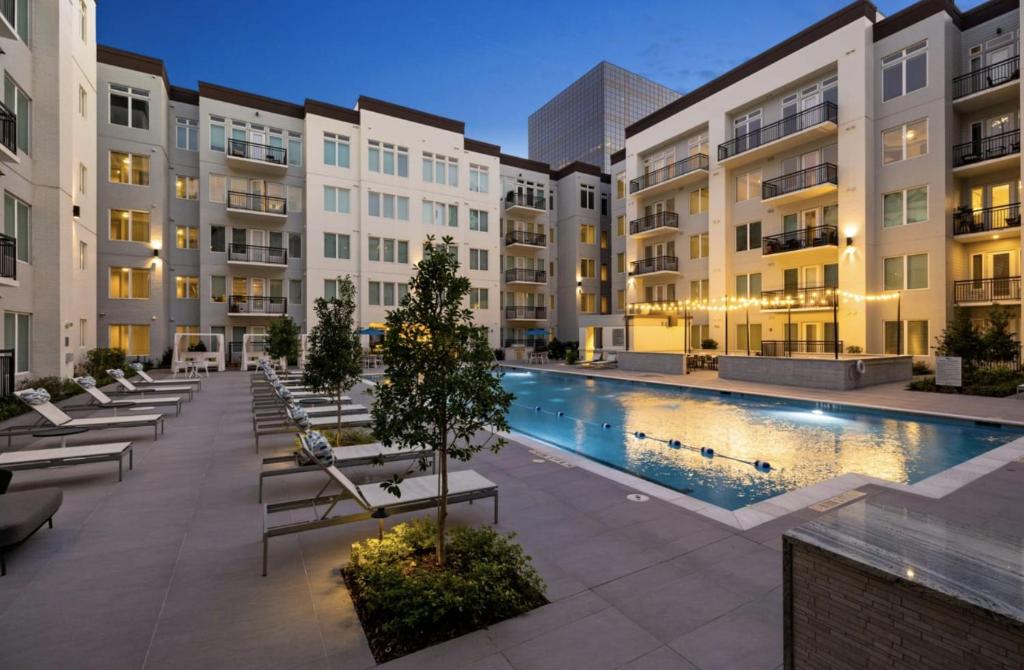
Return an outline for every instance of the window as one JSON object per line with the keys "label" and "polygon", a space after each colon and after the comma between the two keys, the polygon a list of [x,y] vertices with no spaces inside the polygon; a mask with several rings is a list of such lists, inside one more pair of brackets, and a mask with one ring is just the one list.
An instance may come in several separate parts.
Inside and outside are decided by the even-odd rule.
{"label": "window", "polygon": [[469,228],[471,231],[488,232],[488,211],[471,209],[469,211]]}
{"label": "window", "polygon": [[892,163],[925,155],[928,151],[928,126],[927,119],[920,119],[889,130],[883,131],[883,164],[887,165]]}
{"label": "window", "polygon": [[458,168],[457,159],[440,155],[424,152],[422,160],[422,180],[429,183],[446,184],[453,187],[458,187]]}
{"label": "window", "polygon": [[620,289],[616,291],[616,295],[615,306],[616,310],[621,312],[625,310],[625,291]]}
{"label": "window", "polygon": [[580,187],[580,208],[593,210],[595,207],[595,189],[593,185],[581,184]]}
{"label": "window", "polygon": [[368,154],[367,167],[369,171],[404,177],[408,177],[408,149],[404,147],[397,147],[393,144],[384,143],[374,140],[368,140]]}
{"label": "window", "polygon": [[109,346],[113,349],[120,349],[130,356],[148,356],[150,352],[150,327],[147,323],[143,325],[133,324],[111,324],[108,329],[109,337]]}
{"label": "window", "polygon": [[928,355],[928,320],[912,320],[910,321],[885,321],[884,326],[884,348],[886,354],[893,354]]}
{"label": "window", "polygon": [[596,309],[596,303],[595,294],[589,293],[580,293],[580,313],[595,313]]}
{"label": "window", "polygon": [[174,331],[176,335],[180,334],[188,337],[182,337],[183,340],[187,341],[188,346],[193,346],[199,343],[199,325],[176,325]]}
{"label": "window", "polygon": [[15,239],[16,243],[16,256],[18,261],[29,263],[31,259],[31,208],[28,204],[8,193],[4,194],[4,234]]}
{"label": "window", "polygon": [[689,210],[690,214],[697,214],[707,212],[708,208],[708,188],[701,187],[689,193]]}
{"label": "window", "polygon": [[341,213],[349,213],[350,209],[350,191],[347,189],[329,186],[324,185],[324,210],[328,212]]}
{"label": "window", "polygon": [[198,277],[192,276],[176,276],[176,297],[179,299],[184,299],[197,300],[199,297],[199,282]]}
{"label": "window", "polygon": [[380,282],[370,281],[368,284],[368,305],[375,305],[379,306],[381,303],[381,293]]}
{"label": "window", "polygon": [[289,280],[288,289],[289,289],[288,302],[294,305],[301,305],[303,298],[302,279],[294,279]]}
{"label": "window", "polygon": [[198,151],[198,124],[196,120],[181,117],[177,117],[176,122],[176,145],[178,149],[190,151]]}
{"label": "window", "polygon": [[474,192],[489,193],[489,172],[488,167],[470,164],[470,191]]}
{"label": "window", "polygon": [[299,213],[303,211],[303,188],[300,186],[287,186],[286,197],[286,211],[292,213]]}
{"label": "window", "polygon": [[736,201],[738,202],[761,197],[761,190],[762,174],[760,169],[736,176]]}
{"label": "window", "polygon": [[111,124],[146,130],[149,126],[149,94],[147,90],[111,83],[110,88],[110,97],[109,120]]}
{"label": "window", "polygon": [[199,189],[198,182],[198,178],[186,176],[176,176],[176,197],[179,199],[194,200],[198,200]]}
{"label": "window", "polygon": [[211,302],[220,303],[226,302],[226,278],[223,276],[211,275]]}
{"label": "window", "polygon": [[608,198],[607,194],[601,194],[601,216],[608,216]]}
{"label": "window", "polygon": [[[290,166],[301,166],[302,162],[302,144],[301,135],[290,131],[288,134],[287,145],[287,161]],[[271,136],[271,140],[275,139]]]}
{"label": "window", "polygon": [[752,274],[740,274],[736,275],[736,288],[735,295],[739,298],[760,298],[761,292],[761,273],[754,273]]}
{"label": "window", "polygon": [[369,261],[380,261],[392,263],[396,262],[404,264],[408,262],[408,241],[403,240],[385,239],[372,236],[368,238],[367,248]]}
{"label": "window", "polygon": [[409,198],[404,196],[398,196],[369,191],[367,199],[368,211],[368,215],[390,219],[409,220]]}
{"label": "window", "polygon": [[348,137],[324,132],[324,164],[327,165],[345,168],[350,167],[350,146]]}
{"label": "window", "polygon": [[79,17],[79,30],[80,38],[83,42],[88,41],[88,6],[85,0],[80,0],[79,5],[80,14]]}
{"label": "window", "polygon": [[709,256],[709,234],[707,233],[696,235],[690,235],[690,259],[704,258]]}
{"label": "window", "polygon": [[621,236],[625,235],[625,216],[619,215],[616,219],[616,235]]}
{"label": "window", "polygon": [[595,244],[595,232],[596,234],[595,226],[590,224],[580,224],[580,242],[586,244]]}
{"label": "window", "polygon": [[109,180],[114,183],[149,186],[149,178],[150,161],[149,156],[112,151],[110,151],[110,165]]}
{"label": "window", "polygon": [[288,254],[290,258],[298,259],[302,257],[302,234],[293,232],[288,234]]}
{"label": "window", "polygon": [[593,278],[595,275],[595,260],[588,258],[581,258],[580,263],[580,276],[583,278]]}
{"label": "window", "polygon": [[472,247],[469,251],[470,269],[473,270],[487,271],[489,265],[488,250],[482,249],[474,249]]}
{"label": "window", "polygon": [[87,345],[88,320],[83,318],[79,319],[79,346],[84,349]]}
{"label": "window", "polygon": [[87,269],[88,259],[88,244],[83,241],[79,241],[79,247],[78,262],[79,270],[83,271]]}
{"label": "window", "polygon": [[471,309],[488,309],[489,290],[485,288],[474,288],[476,287],[470,289],[469,301]]}
{"label": "window", "polygon": [[148,211],[125,210],[110,210],[109,240],[150,243],[150,215]]}
{"label": "window", "polygon": [[743,224],[736,227],[736,251],[739,252],[761,248],[761,222],[757,221],[747,224]]}
{"label": "window", "polygon": [[690,282],[690,300],[707,300],[710,296],[708,279],[704,279],[700,280],[695,280]]}
{"label": "window", "polygon": [[110,267],[109,272],[109,286],[108,297],[112,299],[150,299],[150,282],[151,274],[148,269],[144,269],[124,267]]}
{"label": "window", "polygon": [[887,101],[907,94],[922,88],[927,85],[927,42],[923,41],[882,58],[883,101]]}
{"label": "window", "polygon": [[84,118],[88,116],[87,112],[88,108],[88,95],[83,86],[79,86],[78,109],[79,114]]}
{"label": "window", "polygon": [[350,259],[350,236],[346,234],[324,233],[324,257],[334,259]]}
{"label": "window", "polygon": [[616,273],[625,273],[626,269],[625,253],[621,252],[616,254]]}
{"label": "window", "polygon": [[915,255],[901,256],[885,258],[883,262],[884,276],[883,288],[887,291],[898,290],[924,289],[928,288],[928,254],[917,254]]}
{"label": "window", "polygon": [[443,226],[456,227],[458,223],[458,209],[457,205],[447,205],[443,203],[424,200],[422,206],[422,219],[424,224]]}
{"label": "window", "polygon": [[15,373],[26,372],[30,370],[30,360],[32,328],[32,314],[9,312],[4,312],[4,347],[15,349]]}
{"label": "window", "polygon": [[889,193],[883,195],[883,227],[888,228],[923,222],[928,219],[928,187],[925,186]]}
{"label": "window", "polygon": [[188,249],[193,250],[198,249],[198,228],[187,226],[176,226],[176,248],[181,249]]}
{"label": "window", "polygon": [[608,249],[610,244],[609,236],[606,230],[602,230],[600,234],[600,245],[601,249]]}
{"label": "window", "polygon": [[88,170],[86,165],[82,163],[79,164],[78,179],[78,189],[79,193],[84,194],[87,192],[88,175]]}
{"label": "window", "polygon": [[620,173],[620,174],[616,176],[616,198],[620,199],[624,199],[626,194],[625,184],[626,184],[624,175]]}
{"label": "window", "polygon": [[226,234],[224,226],[211,226],[211,235],[210,252],[224,252],[226,249]]}
{"label": "window", "polygon": [[219,117],[211,117],[210,128],[210,150],[224,152],[225,150],[225,126],[224,119]]}
{"label": "window", "polygon": [[5,79],[4,100],[8,109],[15,113],[17,121],[16,126],[16,146],[18,151],[30,155],[31,100],[17,84],[7,75]]}

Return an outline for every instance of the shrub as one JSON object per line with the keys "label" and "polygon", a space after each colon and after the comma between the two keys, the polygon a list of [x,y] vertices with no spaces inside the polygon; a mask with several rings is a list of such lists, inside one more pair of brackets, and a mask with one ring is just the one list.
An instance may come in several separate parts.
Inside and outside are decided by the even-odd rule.
{"label": "shrub", "polygon": [[136,373],[129,365],[124,351],[119,349],[101,348],[97,348],[87,351],[86,358],[83,368],[86,374],[96,379],[98,385],[103,386],[114,381],[107,375],[106,370],[111,369],[122,369],[128,377],[132,376]]}
{"label": "shrub", "polygon": [[701,341],[701,348],[705,350],[717,350],[718,346],[717,341],[711,338],[706,338]]}
{"label": "shrub", "polygon": [[169,347],[171,348],[166,349],[162,355],[158,365],[162,369],[168,369],[171,367],[173,360],[173,347]]}
{"label": "shrub", "polygon": [[566,349],[564,357],[567,365],[573,365],[577,363],[579,358],[578,350],[574,348]]}
{"label": "shrub", "polygon": [[188,346],[187,351],[192,352],[206,352],[207,348],[205,344],[202,340],[200,340],[193,345]]}
{"label": "shrub", "polygon": [[[30,388],[43,388],[50,394],[52,402],[58,402],[84,392],[80,387],[71,380],[58,377],[46,377],[26,379],[18,384],[19,389]],[[0,399],[0,422],[30,412],[30,407],[14,396]]]}
{"label": "shrub", "polygon": [[496,361],[504,361],[505,359],[504,349],[499,348],[494,351]]}
{"label": "shrub", "polygon": [[970,371],[964,370],[963,386],[959,389],[952,387],[937,386],[934,377],[930,376],[914,380],[907,385],[908,390],[925,392],[956,393],[989,397],[1003,397],[1014,395],[1018,385],[1024,383],[1024,374],[1005,367],[978,368]]}
{"label": "shrub", "polygon": [[933,371],[927,363],[923,361],[913,361],[912,366],[912,375],[929,375],[933,373]]}
{"label": "shrub", "polygon": [[555,337],[548,344],[548,356],[550,360],[559,360],[564,359],[565,356],[566,344]]}
{"label": "shrub", "polygon": [[512,540],[514,536],[500,534],[490,528],[455,528],[446,533],[447,563],[443,569],[438,566],[434,557],[437,529],[433,519],[424,518],[397,525],[380,540],[372,539],[352,545],[351,563],[342,571],[376,661],[383,662],[467,633],[523,613],[546,603],[543,582],[521,547]]}
{"label": "shrub", "polygon": [[[318,431],[325,436],[331,444],[338,446],[348,446],[374,443],[375,437],[371,430],[359,428],[345,428],[339,433],[334,429],[329,429]],[[300,442],[297,436],[294,442],[296,449],[300,449]]]}

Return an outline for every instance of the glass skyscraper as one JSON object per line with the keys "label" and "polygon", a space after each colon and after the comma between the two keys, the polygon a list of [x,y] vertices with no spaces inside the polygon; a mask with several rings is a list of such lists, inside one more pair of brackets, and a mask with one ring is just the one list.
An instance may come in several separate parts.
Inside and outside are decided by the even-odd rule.
{"label": "glass skyscraper", "polygon": [[655,82],[610,63],[603,61],[559,93],[529,117],[529,158],[549,163],[555,170],[576,160],[600,166],[604,172],[610,172],[610,155],[624,147],[624,131],[625,127],[676,99],[680,94]]}

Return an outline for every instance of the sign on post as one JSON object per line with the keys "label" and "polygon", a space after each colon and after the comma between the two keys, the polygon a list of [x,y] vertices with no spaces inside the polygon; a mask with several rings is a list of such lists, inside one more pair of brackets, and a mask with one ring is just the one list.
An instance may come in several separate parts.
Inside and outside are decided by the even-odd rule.
{"label": "sign on post", "polygon": [[962,387],[962,357],[948,357],[936,356],[936,371],[935,382],[937,386],[943,386]]}

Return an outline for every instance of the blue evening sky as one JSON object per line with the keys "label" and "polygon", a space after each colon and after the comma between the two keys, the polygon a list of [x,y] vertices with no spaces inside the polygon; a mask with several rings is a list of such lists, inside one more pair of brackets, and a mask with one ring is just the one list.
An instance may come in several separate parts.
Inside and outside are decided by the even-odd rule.
{"label": "blue evening sky", "polygon": [[[735,0],[723,3],[688,0],[503,2],[448,0],[441,2],[271,0],[222,1],[210,0],[103,0],[97,4],[100,43],[164,59],[172,83],[192,88],[201,80],[301,103],[307,96],[351,108],[361,93],[466,122],[469,137],[502,145],[504,152],[526,156],[528,115],[601,60],[607,60],[685,93],[847,4],[849,0]],[[882,0],[876,3],[882,13],[893,14],[914,0]],[[962,10],[978,4],[979,0],[961,2]]]}

